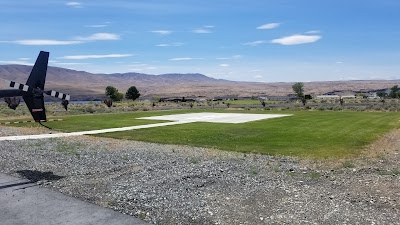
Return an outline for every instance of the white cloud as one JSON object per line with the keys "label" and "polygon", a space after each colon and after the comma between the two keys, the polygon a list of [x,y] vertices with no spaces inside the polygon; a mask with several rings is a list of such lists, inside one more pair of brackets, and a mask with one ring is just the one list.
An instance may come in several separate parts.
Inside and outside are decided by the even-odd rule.
{"label": "white cloud", "polygon": [[253,77],[256,79],[262,79],[264,77],[261,75],[257,75]]}
{"label": "white cloud", "polygon": [[77,37],[76,40],[89,41],[107,40],[119,40],[120,38],[120,36],[116,34],[110,33],[96,33],[86,37]]}
{"label": "white cloud", "polygon": [[224,60],[234,59],[238,60],[236,59],[241,59],[242,57],[242,55],[234,55],[230,57],[220,57],[215,59],[220,60]]}
{"label": "white cloud", "polygon": [[10,43],[13,43],[21,45],[67,45],[80,44],[84,42],[80,41],[66,41],[54,40],[38,39],[34,39],[32,40],[22,40],[10,41]]}
{"label": "white cloud", "polygon": [[24,61],[0,61],[1,64],[13,64],[28,65],[33,65],[33,63],[31,63]]}
{"label": "white cloud", "polygon": [[230,67],[230,65],[228,64],[219,64],[220,67]]}
{"label": "white cloud", "polygon": [[214,28],[216,26],[210,25],[207,25],[203,27],[207,28]]}
{"label": "white cloud", "polygon": [[183,45],[183,43],[171,43],[169,44],[161,44],[155,45],[158,47],[179,47]]}
{"label": "white cloud", "polygon": [[281,38],[272,40],[271,43],[279,44],[284,45],[296,45],[301,44],[312,43],[317,41],[321,39],[321,36],[313,35],[294,35],[290,36],[284,37]]}
{"label": "white cloud", "polygon": [[181,58],[172,58],[168,60],[173,61],[180,61],[189,60],[193,60],[193,58],[187,57],[183,57]]}
{"label": "white cloud", "polygon": [[67,2],[65,5],[76,8],[81,8],[82,6],[83,5],[79,2]]}
{"label": "white cloud", "polygon": [[313,30],[305,32],[307,34],[318,34],[322,32],[318,30]]}
{"label": "white cloud", "polygon": [[337,61],[336,64],[343,64],[345,62],[339,61]]}
{"label": "white cloud", "polygon": [[187,57],[184,57],[180,58],[172,58],[168,60],[173,61],[183,61],[190,60],[203,59],[201,58],[195,58]]}
{"label": "white cloud", "polygon": [[85,37],[78,37],[73,40],[60,40],[40,39],[28,39],[24,40],[6,41],[0,41],[0,43],[12,43],[22,45],[68,45],[81,44],[90,41],[111,40],[119,40],[120,36],[115,34],[109,33],[98,33]]}
{"label": "white cloud", "polygon": [[154,30],[149,32],[156,33],[162,35],[168,35],[172,33],[173,33],[173,31],[167,30]]}
{"label": "white cloud", "polygon": [[67,62],[63,63],[61,62],[57,62],[52,64],[59,65],[87,65],[90,63],[65,63]]}
{"label": "white cloud", "polygon": [[18,60],[27,61],[25,60],[30,60],[30,58],[19,58]]}
{"label": "white cloud", "polygon": [[244,45],[253,46],[257,46],[263,44],[269,43],[269,41],[263,40],[258,40],[260,41],[255,41],[242,44]]}
{"label": "white cloud", "polygon": [[268,29],[272,29],[276,28],[280,26],[280,23],[267,23],[269,24],[264,24],[262,25],[257,27],[256,29],[264,30]]}
{"label": "white cloud", "polygon": [[105,55],[83,55],[65,56],[60,58],[65,59],[91,59],[108,58],[115,58],[128,57],[133,55],[131,54],[107,54]]}
{"label": "white cloud", "polygon": [[201,28],[196,29],[192,30],[193,33],[202,34],[212,33],[213,32],[209,29]]}

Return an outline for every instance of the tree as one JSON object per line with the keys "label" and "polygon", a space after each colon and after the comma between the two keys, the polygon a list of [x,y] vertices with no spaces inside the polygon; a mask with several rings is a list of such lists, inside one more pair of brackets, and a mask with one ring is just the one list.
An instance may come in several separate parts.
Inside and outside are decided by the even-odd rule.
{"label": "tree", "polygon": [[124,96],[123,93],[118,92],[114,95],[116,96],[113,96],[113,100],[116,101],[121,101],[122,100]]}
{"label": "tree", "polygon": [[304,106],[306,103],[306,99],[304,95],[304,84],[302,82],[298,82],[296,83],[292,86],[293,91],[296,93],[296,94],[298,98],[300,98],[301,101]]}
{"label": "tree", "polygon": [[106,96],[107,96],[114,101],[121,101],[123,99],[124,95],[121,93],[119,93],[118,89],[114,88],[116,87],[111,86],[107,86],[105,92]]}
{"label": "tree", "polygon": [[387,93],[385,92],[377,92],[377,96],[380,97],[382,104],[385,104],[385,97],[387,97]]}
{"label": "tree", "polygon": [[131,86],[127,91],[125,95],[125,98],[130,99],[134,100],[133,101],[137,99],[139,96],[140,98],[140,94],[139,92],[135,86]]}
{"label": "tree", "polygon": [[398,96],[398,92],[399,94],[400,88],[397,86],[399,85],[396,85],[392,87],[390,92],[389,97],[393,98],[397,98]]}
{"label": "tree", "polygon": [[105,92],[106,96],[109,96],[110,97],[115,95],[118,91],[119,90],[112,86],[107,86]]}
{"label": "tree", "polygon": [[295,83],[292,87],[293,91],[296,93],[297,97],[302,98],[304,97],[304,84],[302,82],[299,82]]}

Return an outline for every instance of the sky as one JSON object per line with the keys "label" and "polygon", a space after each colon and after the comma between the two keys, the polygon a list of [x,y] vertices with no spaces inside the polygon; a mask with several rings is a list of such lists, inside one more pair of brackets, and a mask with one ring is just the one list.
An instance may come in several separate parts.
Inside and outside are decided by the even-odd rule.
{"label": "sky", "polygon": [[84,0],[70,1],[48,0],[0,0],[0,64],[19,64],[32,65],[41,50],[50,52],[49,65],[95,73],[120,73],[133,72],[151,74],[180,73],[200,73],[214,78],[241,81],[272,82],[295,82],[372,79],[400,79],[400,1],[396,0],[214,0],[132,0],[94,1]]}

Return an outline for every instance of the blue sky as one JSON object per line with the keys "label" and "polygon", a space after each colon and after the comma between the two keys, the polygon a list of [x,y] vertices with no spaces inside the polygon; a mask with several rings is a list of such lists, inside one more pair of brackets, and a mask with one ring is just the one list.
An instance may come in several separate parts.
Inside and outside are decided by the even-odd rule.
{"label": "blue sky", "polygon": [[97,73],[134,72],[152,74],[177,73],[201,73],[211,77],[233,80],[267,82],[310,81],[368,79],[400,79],[400,0],[283,0],[279,1],[259,0],[149,0],[137,1],[119,0],[109,1],[99,0],[95,1],[21,0],[0,0],[0,64],[33,64],[39,50],[50,51],[50,65]]}

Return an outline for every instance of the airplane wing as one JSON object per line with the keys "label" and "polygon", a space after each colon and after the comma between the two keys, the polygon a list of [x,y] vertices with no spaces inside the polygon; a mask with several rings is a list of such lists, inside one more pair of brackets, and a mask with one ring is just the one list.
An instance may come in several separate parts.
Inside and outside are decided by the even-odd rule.
{"label": "airplane wing", "polygon": [[44,96],[42,95],[38,96],[30,95],[24,95],[23,97],[24,101],[29,109],[30,112],[34,120],[38,122],[41,121],[46,121],[46,116],[44,104]]}

